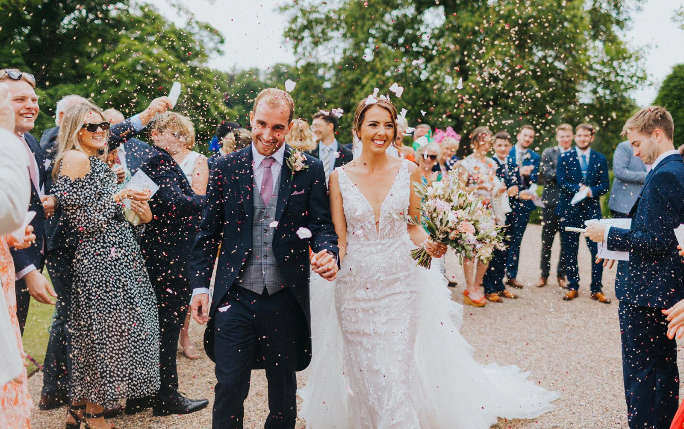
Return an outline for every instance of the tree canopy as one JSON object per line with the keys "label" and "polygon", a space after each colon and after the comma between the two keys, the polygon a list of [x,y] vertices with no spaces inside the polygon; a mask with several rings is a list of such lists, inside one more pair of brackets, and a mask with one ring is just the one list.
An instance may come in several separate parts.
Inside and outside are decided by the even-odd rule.
{"label": "tree canopy", "polygon": [[[619,34],[629,21],[629,6],[635,7],[639,1],[621,2],[606,0],[500,0],[406,0],[360,1],[350,0],[327,2],[301,0],[281,7],[292,18],[285,34],[294,48],[300,76],[315,76],[320,82],[312,95],[307,87],[298,85],[293,94],[300,109],[307,111],[341,106],[348,113],[357,102],[378,88],[385,94],[394,81],[407,89],[400,99],[394,99],[399,108],[407,108],[409,123],[427,122],[435,126],[449,125],[466,134],[478,125],[489,125],[493,130],[506,129],[514,134],[520,124],[530,123],[549,138],[558,123],[590,121],[598,125],[597,149],[609,153],[619,140],[618,134],[623,122],[635,107],[627,93],[645,80],[639,53],[629,50]],[[347,114],[342,123],[348,127],[351,118]]]}
{"label": "tree canopy", "polygon": [[684,144],[684,64],[679,64],[674,67],[672,72],[666,77],[661,86],[654,104],[665,107],[671,114],[673,118],[675,127],[674,140],[675,147]]}

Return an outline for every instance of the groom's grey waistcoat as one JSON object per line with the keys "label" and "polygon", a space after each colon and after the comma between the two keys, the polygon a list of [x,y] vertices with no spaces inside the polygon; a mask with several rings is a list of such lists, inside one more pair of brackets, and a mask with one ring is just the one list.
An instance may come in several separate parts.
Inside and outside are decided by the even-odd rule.
{"label": "groom's grey waistcoat", "polygon": [[272,246],[275,228],[270,226],[275,219],[280,177],[275,185],[275,190],[268,204],[264,204],[255,180],[253,186],[254,215],[252,225],[252,240],[253,246],[251,254],[241,273],[236,280],[235,284],[258,294],[263,294],[264,288],[272,295],[282,290],[286,283],[279,270]]}

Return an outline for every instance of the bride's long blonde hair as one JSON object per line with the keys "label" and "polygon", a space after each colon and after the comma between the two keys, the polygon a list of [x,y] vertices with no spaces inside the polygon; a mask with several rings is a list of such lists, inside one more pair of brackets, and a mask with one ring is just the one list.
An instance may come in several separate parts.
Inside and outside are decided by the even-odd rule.
{"label": "bride's long blonde hair", "polygon": [[[52,171],[52,177],[55,178],[58,176],[60,165],[65,153],[70,150],[77,150],[84,152],[80,145],[78,134],[81,129],[86,117],[88,113],[94,112],[100,115],[104,120],[103,111],[97,106],[89,102],[83,102],[74,105],[67,109],[64,113],[57,138],[57,144],[58,150],[55,159]],[[99,158],[106,161],[107,148],[105,147],[104,153]]]}

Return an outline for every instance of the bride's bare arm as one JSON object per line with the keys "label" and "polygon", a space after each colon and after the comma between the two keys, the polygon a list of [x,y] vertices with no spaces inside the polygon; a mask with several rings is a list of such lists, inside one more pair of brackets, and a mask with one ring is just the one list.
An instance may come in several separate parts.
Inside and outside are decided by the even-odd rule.
{"label": "bride's bare arm", "polygon": [[341,261],[343,260],[346,253],[347,241],[346,237],[347,233],[346,226],[346,219],[344,215],[343,205],[343,201],[339,185],[338,173],[337,171],[333,171],[330,176],[329,183],[329,192],[331,216],[335,231],[338,237],[339,259]]}
{"label": "bride's bare arm", "polygon": [[[433,242],[420,224],[407,224],[408,232],[412,242],[418,246],[422,246],[431,256],[439,258],[446,252],[446,245]],[[417,167],[412,163],[408,165],[410,176],[410,185],[409,216],[413,219],[420,219],[420,210],[421,200],[415,190],[415,183],[421,183],[421,174]]]}

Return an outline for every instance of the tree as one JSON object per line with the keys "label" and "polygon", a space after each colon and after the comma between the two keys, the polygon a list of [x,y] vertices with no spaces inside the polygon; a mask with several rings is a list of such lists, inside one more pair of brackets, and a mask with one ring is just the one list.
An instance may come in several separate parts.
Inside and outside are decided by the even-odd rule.
{"label": "tree", "polygon": [[661,86],[654,104],[665,107],[671,114],[673,118],[675,127],[674,139],[675,147],[684,144],[684,64],[680,64],[675,66],[670,74],[666,77]]}
{"label": "tree", "polygon": [[[355,103],[379,87],[384,94],[394,81],[407,88],[401,98],[394,100],[400,108],[407,108],[409,123],[428,122],[435,126],[449,125],[466,134],[478,125],[489,125],[493,130],[506,129],[514,133],[521,124],[530,123],[542,133],[540,144],[551,136],[556,125],[568,121],[574,123],[590,121],[600,125],[597,147],[608,154],[619,140],[616,132],[635,105],[626,94],[645,80],[638,52],[631,52],[618,35],[628,21],[627,2],[570,0],[449,0],[436,2],[432,0],[338,1],[325,4],[311,0],[301,0],[281,7],[292,18],[285,34],[293,45],[300,70],[308,66],[327,88],[325,100],[338,100],[347,113],[354,108]],[[298,104],[314,98],[302,91],[294,94]],[[347,127],[351,119],[347,114],[343,122]]]}
{"label": "tree", "polygon": [[184,23],[182,29],[165,19],[156,9],[144,3],[121,1],[84,1],[64,0],[58,1],[0,0],[0,28],[0,52],[4,60],[3,66],[13,66],[32,72],[37,78],[42,113],[38,118],[36,134],[53,124],[52,117],[57,100],[68,94],[78,94],[89,98],[102,107],[114,107],[129,115],[141,110],[155,97],[167,94],[173,81],[179,81],[183,88],[176,110],[190,117],[195,124],[198,142],[208,141],[217,123],[236,114],[223,103],[223,94],[228,91],[227,74],[205,67],[210,52],[220,54],[224,40],[214,28],[198,21],[191,13],[170,1]]}

